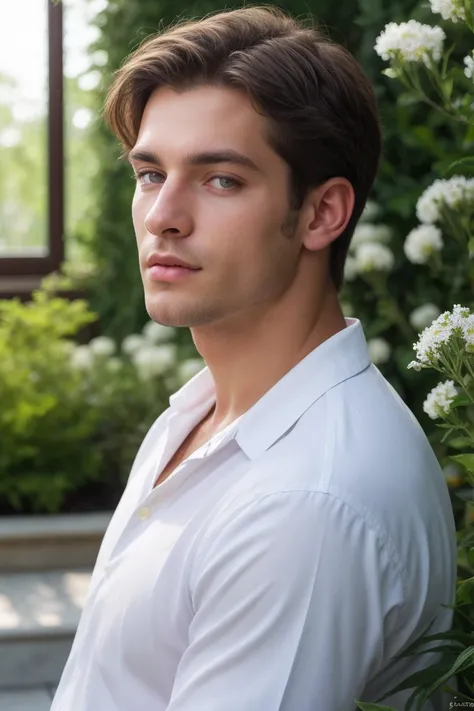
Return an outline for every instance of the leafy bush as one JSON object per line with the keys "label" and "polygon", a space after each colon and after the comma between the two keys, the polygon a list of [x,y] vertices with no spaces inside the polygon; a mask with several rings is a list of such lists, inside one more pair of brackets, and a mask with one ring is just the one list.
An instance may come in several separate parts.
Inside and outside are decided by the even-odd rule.
{"label": "leafy bush", "polygon": [[80,393],[81,375],[70,368],[67,349],[68,339],[94,318],[84,301],[68,302],[38,290],[29,304],[23,304],[16,300],[0,301],[0,439],[0,500],[17,509],[27,506],[35,510],[58,510],[66,491],[85,480],[97,476],[101,462],[100,453],[83,445],[97,424],[97,413],[85,407]]}
{"label": "leafy bush", "polygon": [[[379,361],[391,367],[400,390],[407,392],[410,387],[422,398],[425,426],[443,464],[452,490],[458,530],[458,580],[452,631],[430,637],[429,631],[400,656],[422,654],[426,644],[436,641],[442,644],[444,658],[423,671],[411,676],[381,699],[403,689],[414,689],[405,709],[420,709],[439,687],[465,701],[474,702],[474,426],[474,308],[474,179],[462,173],[473,168],[474,160],[464,155],[474,141],[474,59],[472,52],[463,57],[455,47],[446,50],[444,44],[450,29],[420,23],[412,18],[408,22],[388,24],[376,40],[375,50],[389,65],[384,75],[401,82],[407,90],[404,105],[412,104],[416,112],[420,103],[429,106],[428,121],[437,123],[440,137],[457,135],[445,156],[440,150],[439,158],[417,192],[411,228],[403,237],[380,226],[361,224],[351,251],[345,296],[366,320],[366,330],[376,341]],[[474,7],[471,0],[430,0],[432,11],[454,22],[472,37],[474,29]],[[358,703],[362,711],[395,711],[383,705]],[[408,342],[413,330],[422,331],[414,346],[416,361]],[[430,149],[433,140],[428,131],[416,130],[417,138],[424,137]],[[448,685],[454,675],[457,680],[458,690]],[[368,285],[370,297],[364,299],[364,285]],[[443,420],[433,431],[432,420]],[[446,379],[435,384],[440,372]]]}
{"label": "leafy bush", "polygon": [[97,319],[83,300],[70,302],[57,296],[50,290],[54,280],[49,279],[42,290],[36,292],[31,303],[25,304],[15,300],[0,301],[0,442],[0,511],[47,512],[64,511],[77,492],[88,490],[94,508],[94,490],[104,489],[109,497],[108,508],[113,507],[122,491],[138,448],[149,426],[168,405],[168,396],[204,365],[202,360],[174,343],[175,331],[150,322],[142,334],[127,336],[119,352],[114,341],[105,337],[94,338],[88,345],[77,345],[74,339],[83,327]]}

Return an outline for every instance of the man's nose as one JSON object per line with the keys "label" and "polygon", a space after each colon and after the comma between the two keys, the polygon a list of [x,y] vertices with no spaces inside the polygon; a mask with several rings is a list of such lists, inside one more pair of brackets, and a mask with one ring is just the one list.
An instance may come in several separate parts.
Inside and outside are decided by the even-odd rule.
{"label": "man's nose", "polygon": [[170,231],[175,234],[183,236],[187,236],[192,230],[192,220],[189,202],[189,196],[185,195],[184,191],[177,186],[165,183],[160,190],[145,216],[144,225],[147,231],[156,236],[160,236],[164,233]]}

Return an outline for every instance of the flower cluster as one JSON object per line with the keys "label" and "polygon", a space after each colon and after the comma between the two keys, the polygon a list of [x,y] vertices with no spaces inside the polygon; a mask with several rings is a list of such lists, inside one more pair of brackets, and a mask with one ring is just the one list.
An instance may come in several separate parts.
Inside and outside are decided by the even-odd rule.
{"label": "flower cluster", "polygon": [[[373,271],[391,271],[395,262],[393,252],[385,245],[390,241],[392,234],[391,228],[383,224],[374,224],[362,221],[356,228],[349,247],[349,254],[346,260],[344,274],[347,281],[354,279],[357,275]],[[378,210],[378,206],[373,203],[369,207],[372,215]]]}
{"label": "flower cluster", "polygon": [[177,347],[174,343],[169,343],[175,333],[175,329],[150,321],[144,327],[141,334],[132,334],[123,339],[118,355],[115,342],[110,338],[102,336],[93,339],[86,345],[75,346],[68,342],[71,361],[74,368],[84,371],[91,370],[95,365],[104,366],[110,373],[115,373],[121,370],[126,362],[130,363],[134,368],[139,378],[145,381],[157,377],[169,374],[172,369],[176,369],[177,384],[182,385],[206,365],[201,358],[192,358],[179,362]]}
{"label": "flower cluster", "polygon": [[466,20],[466,15],[462,0],[430,0],[431,9],[433,13],[441,15],[444,20],[450,20],[455,23],[459,20]]}
{"label": "flower cluster", "polygon": [[464,64],[466,65],[464,69],[464,73],[466,77],[470,79],[474,79],[474,53],[473,51],[472,55],[467,55],[463,60]]}
{"label": "flower cluster", "polygon": [[382,59],[388,61],[393,59],[411,63],[423,63],[429,67],[432,61],[440,61],[443,51],[443,46],[446,35],[442,28],[425,25],[412,19],[399,24],[392,22],[387,24],[384,30],[376,39],[375,50]]}
{"label": "flower cluster", "polygon": [[454,210],[464,203],[474,203],[474,178],[467,178],[463,176],[454,176],[449,179],[439,179],[434,181],[432,185],[425,190],[418,200],[416,210],[418,219],[423,223],[428,224],[438,222],[440,218],[440,210],[443,205]]}
{"label": "flower cluster", "polygon": [[392,234],[391,230],[387,225],[381,224],[364,223],[358,225],[355,230],[351,242],[351,248],[354,249],[364,243],[369,243],[367,242],[387,243],[390,241]]}
{"label": "flower cluster", "polygon": [[424,412],[432,419],[436,419],[449,413],[452,403],[459,393],[456,387],[453,380],[447,380],[434,387],[428,395],[423,405]]}
{"label": "flower cluster", "polygon": [[420,334],[418,342],[413,345],[417,359],[411,362],[408,367],[419,371],[423,367],[436,367],[441,356],[442,347],[448,345],[454,338],[458,337],[467,353],[474,353],[474,316],[467,307],[455,305],[452,312],[447,311],[442,314],[428,327]]}
{"label": "flower cluster", "polygon": [[432,255],[442,249],[443,243],[441,230],[432,224],[423,224],[411,231],[408,235],[404,244],[404,252],[409,261],[416,264],[423,264],[427,263]]}

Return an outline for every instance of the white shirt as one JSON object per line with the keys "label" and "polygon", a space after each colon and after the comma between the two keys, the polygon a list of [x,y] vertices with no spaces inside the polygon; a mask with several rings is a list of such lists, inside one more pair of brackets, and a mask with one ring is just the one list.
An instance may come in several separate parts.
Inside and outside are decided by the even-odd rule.
{"label": "white shirt", "polygon": [[[207,367],[170,398],[170,406],[154,423],[140,447],[123,495],[103,539],[76,638],[51,708],[57,711],[354,711],[355,699],[373,702],[418,668],[412,656],[399,662],[392,658],[423,633],[434,619],[430,634],[450,628],[452,611],[441,606],[454,601],[456,564],[455,528],[448,490],[433,451],[416,419],[370,360],[361,323],[347,318],[347,327],[309,353],[240,418],[181,463],[170,477],[153,489],[155,479],[183,440],[215,403],[214,382]],[[407,692],[382,702],[403,710]],[[418,665],[434,661],[423,654]]]}

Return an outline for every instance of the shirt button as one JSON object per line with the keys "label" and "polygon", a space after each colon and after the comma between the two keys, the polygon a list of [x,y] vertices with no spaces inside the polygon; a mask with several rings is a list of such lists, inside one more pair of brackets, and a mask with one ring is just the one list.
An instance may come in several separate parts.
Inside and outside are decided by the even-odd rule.
{"label": "shirt button", "polygon": [[139,509],[138,514],[138,515],[141,520],[146,520],[149,518],[150,514],[150,509],[147,507],[143,507]]}

